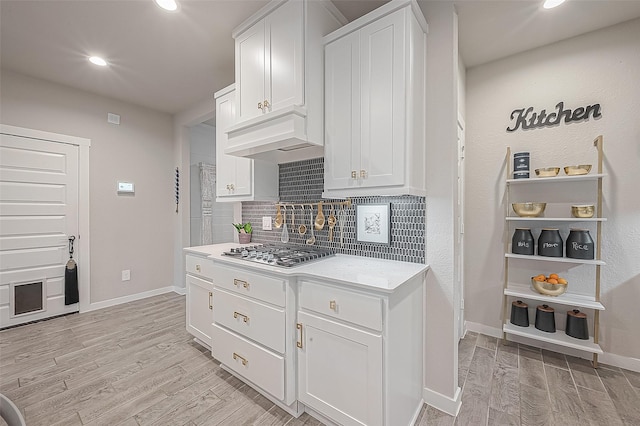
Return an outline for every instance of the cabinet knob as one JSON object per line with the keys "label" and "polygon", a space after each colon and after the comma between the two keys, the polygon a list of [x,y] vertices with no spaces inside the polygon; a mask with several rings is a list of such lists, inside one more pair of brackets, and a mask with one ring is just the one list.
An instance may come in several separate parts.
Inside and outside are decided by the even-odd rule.
{"label": "cabinet knob", "polygon": [[263,106],[262,102],[259,102],[257,106],[259,108],[257,109],[263,110]]}
{"label": "cabinet knob", "polygon": [[202,271],[201,270],[201,265],[197,264],[195,266],[195,270],[198,272]]}
{"label": "cabinet knob", "polygon": [[351,172],[351,178],[353,179],[357,179],[357,173],[355,170]]}
{"label": "cabinet knob", "polygon": [[268,100],[265,99],[263,104],[264,106],[264,108],[265,110],[270,107],[270,105],[268,101]]}
{"label": "cabinet knob", "polygon": [[329,303],[329,308],[334,311],[337,311],[337,305],[335,300],[331,300]]}
{"label": "cabinet knob", "polygon": [[366,179],[366,170],[360,170],[360,177],[364,179],[365,177]]}

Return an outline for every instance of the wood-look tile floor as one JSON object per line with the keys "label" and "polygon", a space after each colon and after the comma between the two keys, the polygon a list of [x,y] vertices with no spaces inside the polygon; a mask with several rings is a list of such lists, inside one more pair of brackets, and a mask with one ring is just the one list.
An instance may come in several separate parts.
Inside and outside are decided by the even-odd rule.
{"label": "wood-look tile floor", "polygon": [[[255,391],[217,366],[209,353],[192,339],[185,329],[185,297],[171,293],[84,314],[77,314],[0,331],[0,391],[13,400],[23,413],[28,426],[79,425],[263,425],[316,426],[322,423],[305,414],[296,420]],[[584,361],[520,345],[504,346],[493,338],[469,333],[460,343],[460,383],[463,387],[462,408],[457,419],[426,405],[419,419],[419,425],[572,425],[640,425],[640,374],[604,366],[596,372]]]}

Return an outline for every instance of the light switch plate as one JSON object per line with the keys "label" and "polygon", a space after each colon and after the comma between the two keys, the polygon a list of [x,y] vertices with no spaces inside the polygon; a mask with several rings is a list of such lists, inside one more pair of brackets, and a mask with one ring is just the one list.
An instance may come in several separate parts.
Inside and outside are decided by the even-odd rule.
{"label": "light switch plate", "polygon": [[130,182],[118,182],[117,187],[117,192],[120,193],[134,193],[135,191],[134,183]]}
{"label": "light switch plate", "polygon": [[272,221],[270,216],[266,216],[262,217],[262,230],[272,230]]}

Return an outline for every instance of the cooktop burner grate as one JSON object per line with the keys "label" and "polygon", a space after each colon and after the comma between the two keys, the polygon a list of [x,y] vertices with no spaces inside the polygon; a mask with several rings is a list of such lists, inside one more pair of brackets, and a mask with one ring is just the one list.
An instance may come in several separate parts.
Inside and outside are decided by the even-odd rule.
{"label": "cooktop burner grate", "polygon": [[334,255],[335,251],[331,249],[296,245],[286,245],[267,244],[263,245],[258,245],[233,248],[222,254],[228,256],[232,256],[247,261],[282,267],[292,267]]}

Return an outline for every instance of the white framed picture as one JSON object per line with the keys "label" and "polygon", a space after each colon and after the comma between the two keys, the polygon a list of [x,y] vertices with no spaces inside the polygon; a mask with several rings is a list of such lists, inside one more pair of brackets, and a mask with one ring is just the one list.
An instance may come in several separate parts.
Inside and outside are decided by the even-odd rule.
{"label": "white framed picture", "polygon": [[383,204],[364,204],[356,206],[356,240],[360,243],[372,243],[390,245],[390,203]]}

